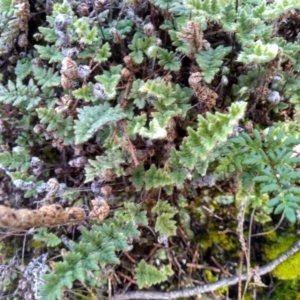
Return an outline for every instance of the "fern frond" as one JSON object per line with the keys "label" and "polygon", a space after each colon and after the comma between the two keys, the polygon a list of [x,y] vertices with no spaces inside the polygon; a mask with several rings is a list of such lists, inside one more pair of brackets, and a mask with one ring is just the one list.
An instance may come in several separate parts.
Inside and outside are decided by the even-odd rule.
{"label": "fern frond", "polygon": [[126,114],[121,111],[120,107],[117,106],[113,108],[108,103],[104,103],[106,104],[95,106],[89,107],[87,106],[80,109],[77,109],[78,113],[78,120],[75,120],[75,124],[74,128],[75,132],[75,143],[79,144],[84,142],[91,138],[95,132],[105,125],[115,122],[122,119],[126,117]]}

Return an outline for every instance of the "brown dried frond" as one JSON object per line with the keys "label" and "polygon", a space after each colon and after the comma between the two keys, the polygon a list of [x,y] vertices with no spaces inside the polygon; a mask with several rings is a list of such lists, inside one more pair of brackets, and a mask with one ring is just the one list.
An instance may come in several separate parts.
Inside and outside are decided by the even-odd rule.
{"label": "brown dried frond", "polygon": [[112,187],[109,185],[104,185],[106,186],[102,186],[100,189],[100,193],[102,197],[107,198],[111,196],[112,194]]}
{"label": "brown dried frond", "polygon": [[64,89],[69,90],[73,90],[74,86],[74,81],[69,79],[69,78],[63,75],[61,77],[61,84]]}
{"label": "brown dried frond", "polygon": [[58,105],[55,109],[56,112],[58,113],[62,112],[67,111],[72,103],[73,102],[71,97],[70,96],[66,94],[67,95],[62,96],[61,99],[56,101],[57,106]]}
{"label": "brown dried frond", "polygon": [[134,73],[136,73],[140,71],[141,67],[141,66],[135,63],[134,61],[131,57],[127,55],[127,56],[124,57],[123,60],[127,68]]}
{"label": "brown dried frond", "polygon": [[44,68],[44,64],[41,58],[37,57],[35,59],[34,57],[31,61],[33,67],[42,68]]}
{"label": "brown dried frond", "polygon": [[191,74],[188,80],[190,87],[193,89],[198,86],[201,82],[203,78],[203,77],[200,72],[196,72]]}
{"label": "brown dried frond", "polygon": [[61,73],[61,84],[63,88],[68,90],[72,90],[74,86],[74,81],[78,76],[78,68],[76,62],[69,57],[65,57],[62,62]]}
{"label": "brown dried frond", "polygon": [[79,207],[72,207],[67,209],[68,217],[68,222],[74,223],[78,223],[82,221],[86,218],[85,210]]}
{"label": "brown dried frond", "polygon": [[218,94],[214,92],[214,91],[204,84],[203,79],[202,81],[203,78],[200,72],[196,72],[191,74],[188,80],[190,86],[194,92],[194,93],[197,97],[199,102],[203,102],[205,103],[207,108],[209,109],[213,108],[216,104],[216,101],[218,97]]}
{"label": "brown dried frond", "polygon": [[16,11],[16,15],[19,19],[19,27],[20,31],[25,32],[27,33],[28,29],[28,23],[30,16],[30,5],[28,0],[18,0],[16,6],[19,9]]}
{"label": "brown dried frond", "polygon": [[54,203],[53,202],[60,187],[58,181],[54,178],[50,178],[47,183],[48,187],[48,192],[46,196],[42,201],[43,203],[48,204]]}
{"label": "brown dried frond", "polygon": [[17,43],[19,47],[24,48],[26,48],[28,45],[27,33],[21,33],[18,38],[18,39]]}
{"label": "brown dried frond", "polygon": [[88,16],[89,14],[89,9],[87,4],[85,3],[80,3],[77,7],[76,11],[77,13],[80,17],[84,16]]}
{"label": "brown dried frond", "polygon": [[255,94],[256,92],[257,97],[265,99],[270,93],[271,92],[269,88],[265,86],[259,85],[261,86],[258,86],[255,90]]}
{"label": "brown dried frond", "polygon": [[58,204],[51,205],[47,205],[43,206],[38,210],[22,209],[15,210],[5,206],[0,206],[0,227],[2,227],[20,230],[23,229],[27,229],[33,227],[42,227],[40,226],[50,227],[60,225],[71,224],[75,224],[79,223],[84,220],[86,216],[85,211],[81,208],[77,207],[71,208],[64,210],[62,206]]}
{"label": "brown dried frond", "polygon": [[107,0],[94,0],[94,9],[97,11],[101,11],[104,7],[105,3],[106,5]]}
{"label": "brown dried frond", "polygon": [[71,80],[75,80],[78,76],[78,68],[76,62],[69,57],[65,57],[62,61],[61,74],[66,77],[70,79]]}
{"label": "brown dried frond", "polygon": [[89,215],[90,218],[99,222],[103,221],[108,215],[110,210],[110,208],[106,201],[102,200],[96,201],[97,200],[92,200],[92,206],[93,206],[92,210]]}
{"label": "brown dried frond", "polygon": [[188,44],[189,50],[188,56],[193,59],[195,54],[196,53],[202,49],[203,45],[203,33],[201,28],[201,24],[200,24],[194,20],[189,20],[191,21],[188,21],[186,26],[182,29],[182,32],[178,33],[177,32],[177,37]]}
{"label": "brown dried frond", "polygon": [[116,44],[121,44],[124,39],[125,39],[125,35],[123,35],[115,28],[111,28],[109,32],[112,35],[113,39],[113,43]]}
{"label": "brown dried frond", "polygon": [[41,216],[41,220],[42,224],[38,224],[35,226],[52,226],[60,224],[64,224],[68,223],[68,215],[61,205],[57,204],[52,204],[54,205],[46,205],[41,207],[38,211],[39,212]]}
{"label": "brown dried frond", "polygon": [[170,118],[170,119],[167,124],[166,129],[168,134],[167,135],[167,140],[171,143],[176,139],[178,135],[176,129],[176,120],[175,122],[174,118]]}

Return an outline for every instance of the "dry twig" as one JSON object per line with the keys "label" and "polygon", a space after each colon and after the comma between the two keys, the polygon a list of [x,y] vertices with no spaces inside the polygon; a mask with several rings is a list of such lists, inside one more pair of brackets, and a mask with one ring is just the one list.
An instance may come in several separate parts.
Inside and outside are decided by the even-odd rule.
{"label": "dry twig", "polygon": [[140,291],[129,292],[125,294],[115,295],[113,299],[116,300],[146,299],[154,299],[167,300],[171,299],[186,298],[210,292],[212,292],[225,286],[231,286],[237,284],[240,277],[242,281],[248,280],[249,275],[251,280],[255,276],[261,276],[271,272],[279,265],[285,261],[300,250],[300,238],[291,248],[282,254],[272,261],[265,265],[255,270],[255,272],[251,269],[249,274],[245,273],[239,276],[240,275],[233,276],[229,278],[225,278],[214,283],[206,284],[189,288],[171,291],[171,292]]}

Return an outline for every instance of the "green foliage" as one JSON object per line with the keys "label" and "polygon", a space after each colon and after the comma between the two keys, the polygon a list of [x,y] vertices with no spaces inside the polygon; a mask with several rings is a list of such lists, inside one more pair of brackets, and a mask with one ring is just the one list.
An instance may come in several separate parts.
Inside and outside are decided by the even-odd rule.
{"label": "green foliage", "polygon": [[32,70],[31,67],[31,62],[30,60],[25,58],[26,59],[18,60],[17,64],[15,68],[15,74],[21,81],[29,75]]}
{"label": "green foliage", "polygon": [[155,227],[155,231],[160,233],[159,234],[162,236],[168,237],[174,235],[176,235],[176,222],[172,219],[177,212],[170,204],[166,201],[159,200],[156,204],[152,209],[152,213],[154,213],[158,215],[156,220]]}
{"label": "green foliage", "polygon": [[145,174],[144,167],[141,163],[138,167],[137,167],[132,171],[130,180],[131,180],[134,186],[137,191],[140,191],[143,185],[144,175]]}
{"label": "green foliage", "polygon": [[48,69],[48,70],[40,68],[33,68],[33,72],[35,80],[36,80],[38,85],[40,85],[42,89],[45,88],[55,87],[59,85],[60,83],[60,77],[57,72],[53,73],[52,69]]}
{"label": "green foliage", "polygon": [[93,89],[94,87],[92,83],[90,82],[86,85],[85,85],[82,87],[73,91],[72,92],[72,93],[76,100],[77,99],[83,100],[87,102],[96,102],[97,100],[98,99],[94,96]]}
{"label": "green foliage", "polygon": [[224,8],[222,17],[220,20],[221,23],[225,31],[232,32],[235,30],[236,30],[236,21],[237,13],[235,9],[235,2],[232,0],[229,1],[228,0]]}
{"label": "green foliage", "polygon": [[145,82],[142,80],[138,79],[133,82],[130,93],[128,97],[128,99],[131,99],[137,108],[142,109],[143,109],[146,103],[146,101],[144,93],[140,91],[141,86],[144,85]]}
{"label": "green foliage", "polygon": [[[220,234],[219,217],[226,222],[226,230],[236,230],[237,207],[243,200],[246,204],[244,230],[248,230],[249,220],[260,223],[258,228],[264,231],[268,222],[275,222],[273,214],[282,214],[289,222],[282,223],[281,229],[296,221],[300,209],[299,168],[300,159],[295,153],[300,140],[298,116],[293,111],[300,112],[299,70],[300,40],[295,24],[300,1],[292,0],[258,1],[211,0],[195,1],[152,0],[145,6],[142,1],[124,1],[123,5],[108,3],[99,10],[95,7],[87,12],[80,12],[81,7],[68,1],[54,1],[52,10],[31,0],[27,19],[21,13],[22,6],[17,1],[0,0],[0,132],[1,187],[5,204],[7,195],[13,195],[22,183],[28,201],[19,200],[15,207],[31,207],[42,197],[40,193],[50,174],[76,189],[71,201],[87,202],[93,197],[98,201],[100,196],[90,185],[100,184],[102,199],[108,185],[112,190],[107,203],[112,206],[108,219],[100,225],[93,225],[93,220],[86,220],[73,237],[71,248],[44,278],[45,282],[39,287],[41,299],[63,299],[65,290],[70,289],[78,298],[89,298],[92,291],[98,298],[106,297],[108,270],[119,264],[125,251],[131,251],[130,255],[137,260],[136,277],[140,289],[165,281],[172,273],[171,267],[153,252],[153,260],[160,263],[161,269],[146,264],[141,253],[158,242],[156,234],[163,239],[176,235],[179,226],[186,235],[192,251],[197,244],[201,247],[204,263],[208,253],[216,252],[221,260],[234,261],[240,245],[233,235]],[[87,79],[80,76],[73,81],[67,95],[61,84],[63,73],[61,62],[67,54],[78,66],[92,70]],[[45,242],[45,247],[52,247],[50,254],[56,257],[61,246],[59,237],[41,228],[33,238]],[[278,94],[281,103],[273,104],[267,97],[260,97],[257,92],[262,87]],[[29,164],[33,156],[38,156],[46,163],[40,172]],[[199,71],[203,79],[189,89],[189,75]],[[84,157],[82,168],[69,168],[70,160]],[[200,237],[192,231],[198,222],[204,225],[206,233]],[[219,95],[215,103],[203,93],[206,87]],[[18,40],[29,34],[28,47],[20,47]],[[69,16],[62,32],[58,30],[63,15]],[[240,130],[247,130],[246,121],[254,125],[255,130],[239,134]],[[256,259],[257,264],[262,256],[252,239]],[[115,29],[121,36],[119,45],[114,38],[111,29]],[[183,274],[178,280],[178,285],[186,284],[187,277]],[[200,25],[199,32],[193,32],[192,20]],[[133,60],[132,66],[122,59],[128,54]],[[164,282],[159,288],[169,289],[173,283]],[[143,27],[153,21],[153,33]],[[102,96],[96,94],[96,88],[101,87]],[[37,32],[34,24],[44,24]],[[206,272],[208,280],[217,278]],[[26,30],[26,23],[30,21],[30,30]],[[211,175],[214,182],[206,182]],[[135,244],[141,234],[139,246]],[[61,43],[63,33],[67,38]]]}
{"label": "green foliage", "polygon": [[[117,217],[106,221],[101,225],[93,225],[89,231],[85,227],[81,227],[81,237],[79,243],[72,242],[72,251],[67,253],[64,257],[64,261],[56,263],[51,273],[43,276],[45,283],[39,286],[39,295],[44,299],[50,300],[61,299],[64,287],[71,289],[75,280],[97,287],[101,286],[101,282],[94,280],[94,273],[97,272],[101,274],[101,269],[104,269],[107,264],[119,264],[120,261],[116,255],[116,251],[126,251],[128,247],[127,238],[139,235],[137,228],[137,224],[147,224],[147,220],[144,212],[140,212],[140,207],[130,202],[124,204],[124,209],[119,211]],[[168,269],[168,274],[171,272]]]}
{"label": "green foliage", "polygon": [[126,117],[126,113],[125,115],[118,106],[112,107],[107,103],[103,104],[96,106],[90,106],[92,107],[87,106],[81,109],[77,109],[78,113],[78,120],[75,120],[74,133],[75,131],[75,143],[79,144],[84,142],[91,138],[95,132],[105,125],[115,122],[122,119]]}
{"label": "green foliage", "polygon": [[54,46],[45,45],[47,46],[34,45],[37,50],[41,58],[50,62],[48,63],[61,62],[64,57],[62,53],[59,50],[59,49]]}
{"label": "green foliage", "polygon": [[210,48],[209,50],[205,51],[201,51],[197,54],[196,55],[196,60],[201,69],[201,75],[202,73],[204,79],[207,83],[211,83],[211,82],[215,75],[219,70],[220,67],[223,63],[223,58],[230,52],[231,48],[232,47],[228,47],[218,46],[218,47],[214,49]]}
{"label": "green foliage", "polygon": [[159,59],[158,64],[159,62],[159,65],[163,66],[165,70],[178,71],[180,68],[180,63],[173,52],[171,50],[170,52],[165,49],[159,48],[158,49],[157,58]]}
{"label": "green foliage", "polygon": [[1,0],[0,3],[0,13],[4,13],[9,12],[12,7],[13,3],[13,1],[11,0]]}
{"label": "green foliage", "polygon": [[115,146],[107,150],[105,155],[100,156],[96,156],[96,160],[91,160],[90,158],[89,162],[90,166],[87,166],[85,169],[86,174],[85,181],[86,182],[92,181],[96,176],[101,176],[106,170],[110,170],[112,173],[117,174],[123,174],[121,173],[122,167],[121,169],[121,164],[125,162],[122,153],[118,148],[119,147]]}
{"label": "green foliage", "polygon": [[174,1],[170,0],[152,0],[149,2],[151,2],[155,5],[162,9],[169,9],[173,6],[175,5]]}
{"label": "green foliage", "polygon": [[197,15],[201,15],[202,14],[209,18],[213,20],[220,20],[222,17],[222,11],[224,8],[224,2],[226,1],[216,0],[206,0],[202,1],[192,0],[186,0],[182,2],[187,6],[187,7],[191,9],[193,14]]}
{"label": "green foliage", "polygon": [[300,195],[300,190],[296,185],[300,177],[298,166],[300,162],[300,158],[292,155],[294,146],[299,144],[300,140],[290,136],[287,136],[285,131],[281,128],[270,127],[263,141],[259,132],[255,129],[253,139],[247,133],[241,133],[238,137],[231,139],[230,151],[235,154],[235,158],[234,164],[237,168],[252,177],[256,185],[259,190],[260,194],[268,193],[271,197],[267,207],[274,208],[274,214],[279,214],[283,213],[286,218],[292,223],[296,221],[296,210],[299,209]]}
{"label": "green foliage", "polygon": [[121,75],[119,73],[121,66],[119,65],[117,66],[111,67],[109,71],[105,71],[104,70],[103,75],[99,75],[95,76],[95,78],[98,82],[102,84],[105,90],[107,100],[108,99],[109,100],[113,99],[116,95],[116,87],[121,77]]}
{"label": "green foliage", "polygon": [[54,109],[38,108],[36,111],[40,119],[41,123],[46,124],[48,124],[47,129],[49,131],[55,131],[54,136],[57,138],[63,138],[64,140],[64,144],[67,145],[73,143],[74,139],[73,124],[74,122],[72,117],[70,116],[66,118],[65,119],[62,113],[57,113]]}
{"label": "green foliage", "polygon": [[263,46],[262,41],[259,40],[257,41],[251,45],[251,47],[240,53],[237,60],[239,61],[247,64],[252,63],[265,63],[270,61],[274,59],[276,56],[278,52],[278,45],[274,44],[268,44],[264,45]]}
{"label": "green foliage", "polygon": [[80,38],[80,42],[81,42],[87,45],[90,45],[97,40],[98,30],[96,26],[93,26],[93,28],[83,35],[81,39]]}
{"label": "green foliage", "polygon": [[28,152],[25,148],[19,147],[15,147],[11,153],[7,151],[0,153],[0,165],[7,167],[11,170],[15,169],[24,172],[30,167],[30,156]]}
{"label": "green foliage", "polygon": [[142,63],[148,50],[151,46],[155,45],[155,38],[153,37],[141,37],[140,34],[135,34],[132,39],[131,44],[128,45],[128,48],[133,51],[129,54],[132,58],[133,58],[134,62],[138,64]]}
{"label": "green foliage", "polygon": [[103,47],[99,49],[94,59],[94,61],[101,63],[107,61],[110,56],[111,56],[110,47],[108,43],[106,43],[102,46]]}
{"label": "green foliage", "polygon": [[7,104],[11,104],[14,106],[22,108],[29,110],[33,108],[41,101],[40,92],[39,88],[37,87],[32,79],[30,79],[27,85],[24,85],[21,80],[17,78],[16,83],[9,80],[6,87],[0,84],[0,102],[3,102]]}
{"label": "green foliage", "polygon": [[238,102],[232,104],[227,115],[218,113],[218,112],[214,115],[210,113],[207,113],[207,119],[203,118],[200,114],[198,117],[198,126],[196,130],[189,128],[188,129],[189,136],[184,139],[179,153],[180,157],[180,161],[185,167],[191,168],[195,167],[197,157],[203,160],[207,159],[209,152],[216,146],[218,142],[225,142],[229,134],[232,133],[233,127],[243,116],[246,106],[246,102]]}
{"label": "green foliage", "polygon": [[54,247],[60,244],[61,242],[60,238],[58,238],[55,234],[51,233],[48,232],[47,228],[40,228],[36,234],[34,235],[34,239],[38,241],[42,241],[45,242],[46,246],[49,247]]}
{"label": "green foliage", "polygon": [[150,168],[150,169],[145,172],[144,179],[146,186],[145,186],[147,190],[149,190],[153,188],[160,187],[164,186],[169,185],[172,183],[172,179],[168,173],[169,172],[164,171],[161,169],[157,169],[155,165],[153,163]]}
{"label": "green foliage", "polygon": [[153,285],[167,280],[167,277],[173,274],[173,272],[170,266],[164,266],[164,268],[160,270],[159,270],[153,266],[149,265],[143,260],[141,260],[138,265],[135,269],[137,282],[140,289],[146,286],[151,286]]}

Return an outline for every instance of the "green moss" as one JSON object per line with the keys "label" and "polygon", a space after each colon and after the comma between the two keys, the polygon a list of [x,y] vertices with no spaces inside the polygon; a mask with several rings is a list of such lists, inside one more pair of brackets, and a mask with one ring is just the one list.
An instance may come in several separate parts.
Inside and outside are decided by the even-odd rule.
{"label": "green moss", "polygon": [[[300,278],[300,253],[298,252],[292,256],[288,258],[288,259],[273,270],[272,274],[279,279],[284,280],[294,280]],[[276,258],[281,254],[287,250],[297,241],[297,236],[289,234],[279,238],[277,242],[270,245],[263,246],[264,258],[267,262]]]}
{"label": "green moss", "polygon": [[[206,270],[204,271],[207,281],[210,283],[218,281],[218,278],[212,274],[212,272],[210,270]],[[215,293],[220,295],[226,293],[228,290],[228,286],[225,286],[221,288],[216,290]]]}
{"label": "green moss", "polygon": [[297,280],[287,280],[281,283],[275,291],[273,296],[272,294],[272,298],[274,299],[278,299],[293,300],[300,300],[299,283]]}
{"label": "green moss", "polygon": [[209,224],[207,228],[208,233],[207,234],[203,240],[201,240],[201,244],[203,248],[203,250],[205,250],[211,247],[215,244],[219,246],[223,249],[228,252],[233,252],[237,250],[239,245],[237,238],[233,235],[229,233],[224,233],[220,232],[220,229],[214,224]]}

